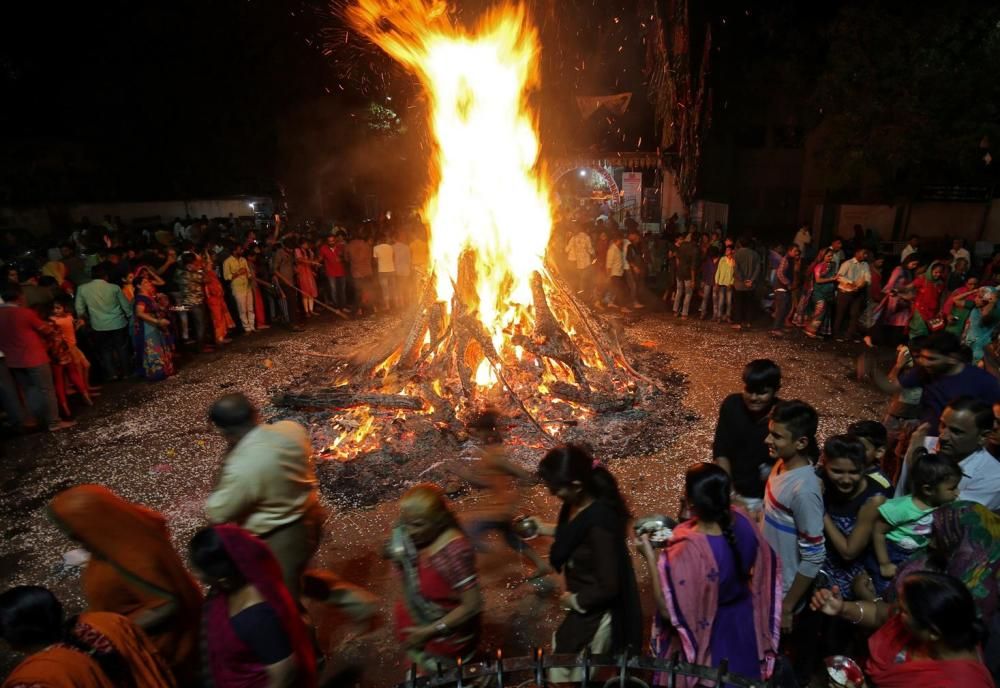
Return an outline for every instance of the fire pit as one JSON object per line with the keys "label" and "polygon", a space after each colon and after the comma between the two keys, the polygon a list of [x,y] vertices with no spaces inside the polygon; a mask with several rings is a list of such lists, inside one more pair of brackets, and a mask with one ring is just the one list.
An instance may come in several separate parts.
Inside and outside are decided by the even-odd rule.
{"label": "fire pit", "polygon": [[537,117],[528,100],[538,83],[538,38],[524,7],[507,5],[485,14],[474,31],[461,28],[440,2],[428,0],[362,0],[346,9],[349,22],[413,72],[425,88],[429,103],[429,123],[434,139],[429,178],[437,182],[423,212],[430,224],[430,266],[416,304],[405,317],[398,335],[355,357],[336,371],[336,382],[308,383],[275,399],[279,406],[330,413],[318,434],[321,456],[344,463],[365,459],[365,469],[411,461],[414,455],[443,450],[440,441],[452,443],[449,453],[464,439],[464,420],[485,404],[499,408],[509,417],[511,443],[536,450],[569,439],[592,438],[599,431],[594,422],[643,408],[664,391],[663,380],[654,380],[631,364],[623,347],[620,324],[601,318],[577,298],[546,254],[553,225],[549,189],[538,160]]}

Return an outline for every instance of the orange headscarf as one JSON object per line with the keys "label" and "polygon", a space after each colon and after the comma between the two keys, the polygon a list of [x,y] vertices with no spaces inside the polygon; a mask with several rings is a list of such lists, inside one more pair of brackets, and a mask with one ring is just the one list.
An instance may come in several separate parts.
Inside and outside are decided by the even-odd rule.
{"label": "orange headscarf", "polygon": [[[77,619],[76,633],[84,643],[100,645],[108,641],[117,653],[124,660],[136,688],[173,688],[177,684],[149,639],[123,616],[103,612],[87,612]],[[93,658],[79,650],[57,644],[29,657],[16,667],[3,684],[3,688],[26,686],[45,688],[111,688],[115,686]]]}
{"label": "orange headscarf", "polygon": [[110,611],[134,618],[144,612],[168,604],[175,604],[175,611],[163,630],[150,629],[149,635],[182,684],[197,668],[202,597],[200,590],[171,544],[165,520],[160,514],[141,506],[127,502],[106,488],[95,485],[83,485],[63,491],[53,499],[49,506],[52,517],[67,534],[84,545],[93,555],[82,577],[84,592],[90,611]]}

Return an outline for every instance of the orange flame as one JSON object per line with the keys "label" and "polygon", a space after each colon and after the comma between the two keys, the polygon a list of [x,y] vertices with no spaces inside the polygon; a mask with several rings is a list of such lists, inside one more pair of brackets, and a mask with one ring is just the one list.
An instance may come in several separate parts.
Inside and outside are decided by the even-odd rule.
{"label": "orange flame", "polygon": [[[361,0],[346,11],[351,23],[419,78],[430,99],[429,121],[435,144],[430,167],[437,185],[425,204],[424,213],[431,226],[431,257],[438,299],[450,304],[458,274],[460,254],[471,249],[476,257],[478,316],[500,353],[512,345],[504,330],[531,317],[531,274],[542,268],[552,225],[549,189],[538,168],[537,114],[528,103],[528,96],[539,84],[538,36],[522,5],[505,5],[486,13],[473,32],[456,25],[441,0]],[[480,365],[475,378],[483,387],[497,384],[493,369]]]}

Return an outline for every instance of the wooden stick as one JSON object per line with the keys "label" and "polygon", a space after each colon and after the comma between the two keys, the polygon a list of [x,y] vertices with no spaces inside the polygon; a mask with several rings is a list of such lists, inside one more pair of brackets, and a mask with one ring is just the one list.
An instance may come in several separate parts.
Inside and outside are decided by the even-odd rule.
{"label": "wooden stick", "polygon": [[[316,297],[311,297],[303,291],[294,285],[290,283],[279,274],[275,272],[275,276],[282,282],[297,292],[309,298],[313,298],[314,302],[320,305],[344,320],[350,319],[349,317]],[[266,284],[266,283],[254,277],[254,279],[263,283]]]}

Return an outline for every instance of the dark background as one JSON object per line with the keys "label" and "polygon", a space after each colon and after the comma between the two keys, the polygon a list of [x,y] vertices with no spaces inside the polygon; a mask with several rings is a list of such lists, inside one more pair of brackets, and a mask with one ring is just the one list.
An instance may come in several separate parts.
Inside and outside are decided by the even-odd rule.
{"label": "dark background", "polygon": [[[110,0],[97,3],[20,3],[5,9],[0,38],[0,202],[7,205],[210,197],[237,194],[286,194],[292,206],[317,214],[356,214],[365,193],[377,193],[398,203],[419,201],[424,181],[426,136],[421,97],[411,78],[346,28],[326,2],[266,0],[153,0],[139,3]],[[767,2],[691,2],[690,32],[696,48],[709,24],[714,35],[711,69],[713,119],[705,150],[701,189],[704,197],[737,203],[746,189],[744,158],[748,151],[795,151],[821,174],[822,191],[832,198],[866,200],[916,194],[928,183],[994,184],[994,167],[981,160],[1000,134],[1000,4],[956,0],[948,3],[849,2],[778,0]],[[531,7],[542,34],[543,91],[539,94],[545,155],[655,150],[661,135],[646,93],[647,40],[653,0],[534,0]],[[632,107],[622,118],[600,111],[584,122],[576,109],[574,96],[633,91]],[[471,23],[484,1],[460,2],[460,15]]]}

